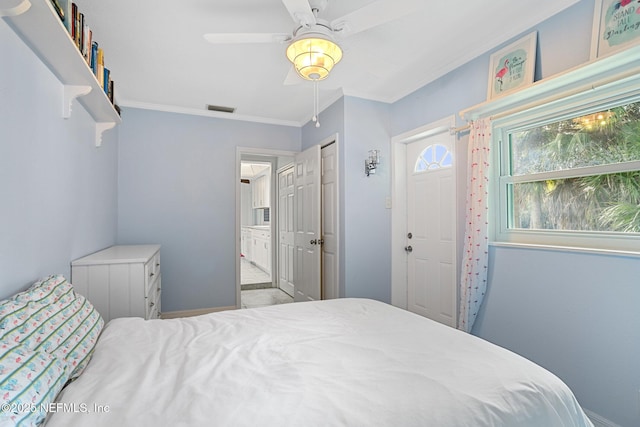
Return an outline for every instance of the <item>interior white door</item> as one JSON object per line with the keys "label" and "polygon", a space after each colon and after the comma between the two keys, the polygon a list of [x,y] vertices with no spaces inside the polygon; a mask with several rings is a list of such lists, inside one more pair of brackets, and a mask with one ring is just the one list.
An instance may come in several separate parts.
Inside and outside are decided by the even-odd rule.
{"label": "interior white door", "polygon": [[320,211],[321,195],[321,171],[320,167],[321,159],[321,146],[316,145],[297,155],[294,164],[294,180],[295,188],[294,199],[296,205],[294,219],[294,240],[295,244],[294,259],[294,282],[295,290],[294,301],[321,300],[321,271],[320,267],[321,261],[321,219]]}
{"label": "interior white door", "polygon": [[408,257],[407,268],[408,309],[413,312],[454,327],[456,326],[457,310],[456,232],[456,210],[454,160],[454,138],[447,131],[408,144],[406,152],[407,188],[407,237],[405,249]]}
{"label": "interior white door", "polygon": [[322,194],[321,198],[322,212],[322,258],[321,262],[322,268],[322,299],[333,299],[339,297],[338,278],[338,181],[337,144],[334,142],[321,148],[322,168]]}
{"label": "interior white door", "polygon": [[294,295],[294,167],[292,166],[278,173],[278,216],[279,239],[278,246],[278,287],[293,297]]}

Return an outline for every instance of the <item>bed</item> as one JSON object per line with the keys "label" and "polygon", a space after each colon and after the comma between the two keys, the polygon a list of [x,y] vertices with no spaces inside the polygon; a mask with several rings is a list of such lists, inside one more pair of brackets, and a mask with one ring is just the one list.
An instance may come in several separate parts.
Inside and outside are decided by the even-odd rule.
{"label": "bed", "polygon": [[145,321],[139,318],[116,318],[105,326],[96,342],[90,362],[57,394],[45,414],[47,427],[102,426],[390,426],[512,426],[551,427],[592,426],[571,391],[559,378],[537,365],[509,351],[478,338],[386,304],[368,299],[338,299],[223,312],[189,318]]}

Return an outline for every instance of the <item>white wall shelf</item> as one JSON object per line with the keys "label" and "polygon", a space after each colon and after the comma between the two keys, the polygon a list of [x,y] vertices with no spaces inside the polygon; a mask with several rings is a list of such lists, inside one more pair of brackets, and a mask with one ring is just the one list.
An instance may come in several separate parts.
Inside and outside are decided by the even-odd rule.
{"label": "white wall shelf", "polygon": [[96,147],[101,145],[103,132],[121,123],[121,119],[93,73],[68,33],[64,25],[53,8],[49,0],[0,0],[0,15],[14,31],[42,61],[60,81],[64,86],[61,117],[69,119],[72,109],[72,103],[76,100],[84,107],[96,122]]}
{"label": "white wall shelf", "polygon": [[600,89],[612,85],[618,85],[622,93],[637,85],[638,78],[640,71],[640,45],[638,45],[605,57],[593,60],[554,76],[535,82],[530,86],[514,93],[485,102],[464,110],[459,113],[462,118],[468,121],[490,116],[495,118],[542,106],[547,108],[551,102],[564,102],[572,97],[578,96],[586,92]]}

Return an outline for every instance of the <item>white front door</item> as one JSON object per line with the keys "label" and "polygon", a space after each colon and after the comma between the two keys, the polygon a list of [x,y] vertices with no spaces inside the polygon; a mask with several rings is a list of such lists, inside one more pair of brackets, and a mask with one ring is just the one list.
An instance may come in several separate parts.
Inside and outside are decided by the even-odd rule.
{"label": "white front door", "polygon": [[278,287],[293,297],[294,295],[294,192],[294,167],[292,166],[278,172],[278,237]]}
{"label": "white front door", "polygon": [[456,193],[454,169],[454,147],[455,139],[447,131],[406,144],[407,218],[407,233],[405,250],[407,251],[407,305],[409,310],[442,323],[455,327],[457,315],[456,230]]}
{"label": "white front door", "polygon": [[338,193],[338,177],[337,142],[333,142],[328,145],[324,146],[321,151],[322,161],[322,195],[321,199],[322,207],[322,299],[334,299],[339,297],[338,278]]}
{"label": "white front door", "polygon": [[294,259],[294,282],[295,290],[294,301],[321,300],[321,271],[320,267],[321,259],[321,219],[320,215],[321,191],[321,152],[320,146],[316,145],[297,155],[294,164],[294,174],[295,190],[294,197],[296,205],[294,227],[295,233],[294,240],[295,244]]}

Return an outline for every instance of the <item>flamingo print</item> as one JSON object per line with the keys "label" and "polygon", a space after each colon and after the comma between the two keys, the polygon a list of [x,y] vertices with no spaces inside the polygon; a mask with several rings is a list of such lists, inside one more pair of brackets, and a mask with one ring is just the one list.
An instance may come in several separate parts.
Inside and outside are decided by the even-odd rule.
{"label": "flamingo print", "polygon": [[495,76],[498,81],[499,81],[500,85],[500,90],[502,90],[503,78],[505,76],[509,69],[508,64],[509,66],[509,59],[505,59],[504,66],[497,72]]}
{"label": "flamingo print", "polygon": [[[625,7],[631,3],[633,1],[631,0],[622,0],[614,5],[614,9],[617,10],[621,8],[621,7]],[[640,1],[637,2],[640,3]]]}

